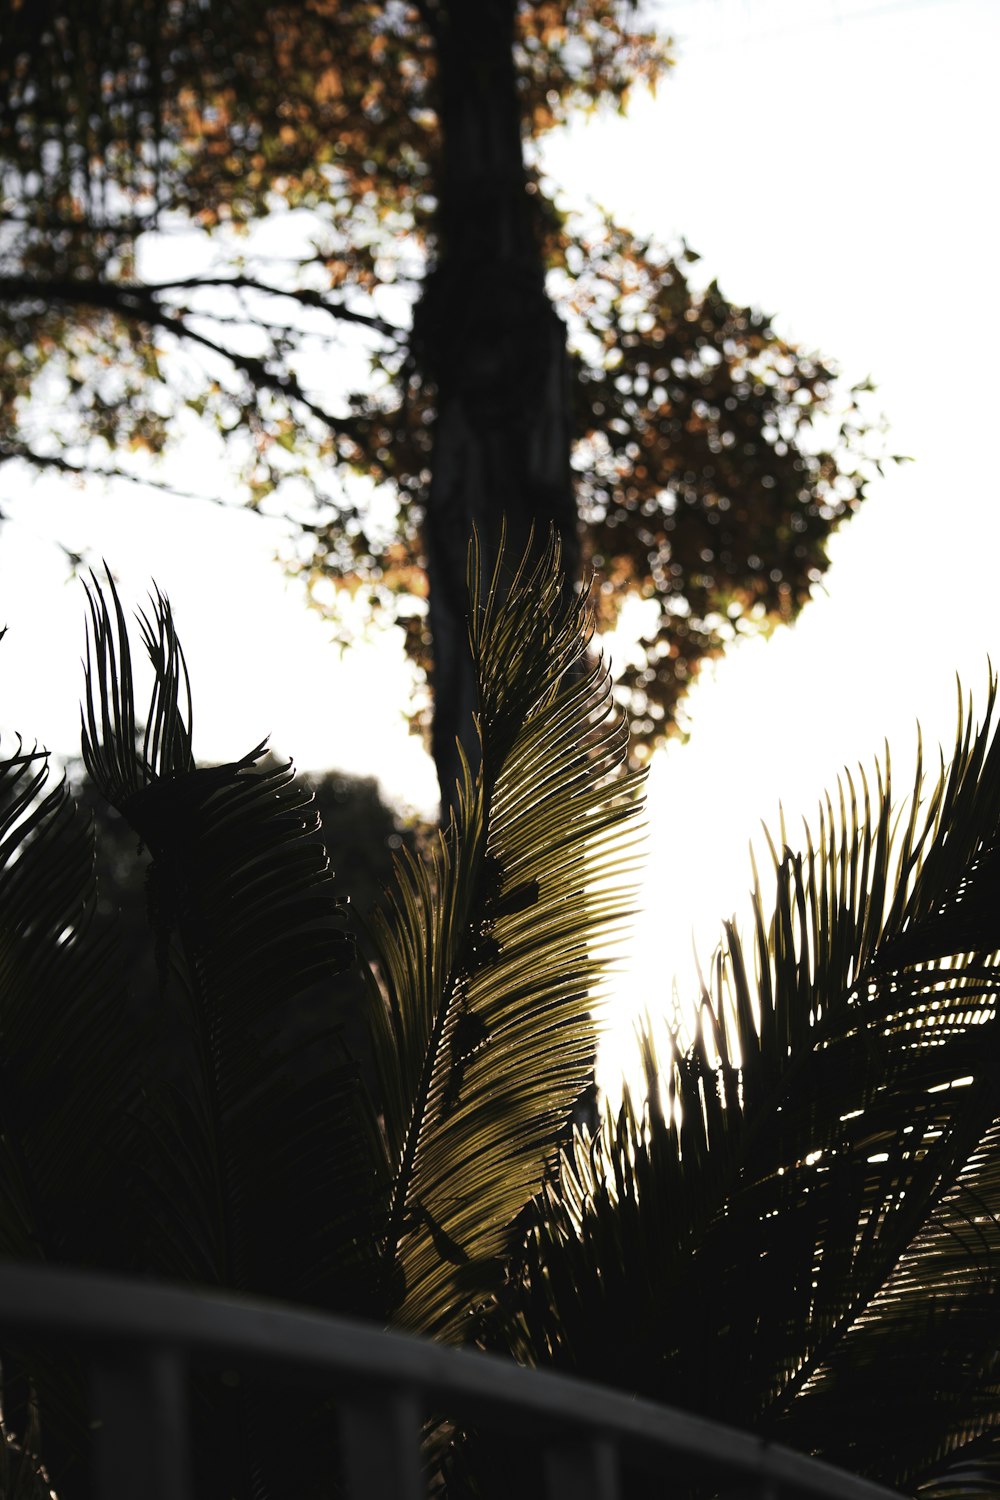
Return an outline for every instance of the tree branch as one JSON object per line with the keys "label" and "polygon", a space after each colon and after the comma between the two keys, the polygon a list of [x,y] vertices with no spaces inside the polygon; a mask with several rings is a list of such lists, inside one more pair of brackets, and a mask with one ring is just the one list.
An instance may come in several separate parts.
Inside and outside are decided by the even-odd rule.
{"label": "tree branch", "polygon": [[37,281],[31,277],[0,278],[0,301],[16,295],[44,296],[48,299],[105,309],[161,329],[205,348],[225,360],[236,370],[245,375],[255,389],[276,392],[299,405],[334,433],[357,443],[356,428],[351,420],[334,416],[309,397],[294,374],[287,370],[270,370],[264,358],[240,354],[191,327],[188,318],[203,316],[195,310],[182,310],[163,305],[158,299],[154,288],[143,286],[120,286],[98,281]]}
{"label": "tree branch", "polygon": [[316,308],[337,319],[368,328],[398,343],[405,342],[408,336],[407,331],[375,315],[356,312],[346,307],[343,303],[330,301],[326,294],[307,288],[292,290],[274,287],[253,277],[241,273],[232,276],[194,277],[179,281],[145,284],[145,289],[153,293],[220,287],[252,291],[271,296],[290,299],[305,307]]}
{"label": "tree branch", "polygon": [[0,439],[0,463],[19,459],[41,472],[52,471],[82,479],[121,480],[179,498],[208,503],[230,510],[253,510],[258,514],[265,514],[254,507],[232,504],[213,495],[186,490],[160,480],[139,476],[117,468],[104,468],[97,465],[77,465],[59,455],[39,454],[27,446],[4,437]]}
{"label": "tree branch", "polygon": [[407,331],[377,316],[356,312],[312,289],[291,290],[274,287],[251,276],[239,274],[230,276],[195,277],[137,285],[67,279],[47,279],[25,276],[0,277],[0,301],[10,301],[20,297],[28,297],[102,307],[137,316],[135,304],[149,299],[155,304],[162,293],[218,288],[257,292],[263,295],[289,299],[304,307],[317,308],[338,320],[367,328],[397,343],[405,342]]}
{"label": "tree branch", "polygon": [[[161,308],[154,302],[152,311],[143,315],[145,321],[201,346],[225,359],[237,370],[247,376],[255,390],[276,390],[284,397],[300,405],[333,432],[358,442],[352,420],[333,416],[311,399],[305,392],[296,377],[289,371],[270,371],[264,359],[237,353],[190,327],[183,314]],[[196,312],[187,316],[199,316]]]}

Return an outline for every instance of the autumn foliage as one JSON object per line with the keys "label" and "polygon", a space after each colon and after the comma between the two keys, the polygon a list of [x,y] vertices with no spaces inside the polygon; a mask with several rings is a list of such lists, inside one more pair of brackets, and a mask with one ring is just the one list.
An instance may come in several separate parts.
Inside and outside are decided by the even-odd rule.
{"label": "autumn foliage", "polygon": [[[165,482],[153,463],[196,420],[217,430],[238,476],[241,502],[289,516],[295,525],[286,560],[307,577],[315,601],[335,615],[343,589],[404,629],[410,655],[429,667],[422,529],[430,471],[436,388],[411,332],[413,312],[435,253],[441,146],[435,82],[448,5],[319,0],[300,5],[210,0],[20,4],[5,4],[0,69],[0,458],[74,474],[97,471]],[[640,756],[678,721],[684,694],[699,666],[737,636],[795,618],[826,567],[828,535],[861,503],[879,447],[862,388],[844,392],[830,361],[785,342],[760,310],[730,304],[687,246],[664,247],[617,224],[567,213],[541,169],[535,141],[580,110],[626,107],[630,88],[661,83],[673,62],[672,46],[635,7],[604,0],[516,4],[514,53],[525,133],[527,183],[550,294],[565,322],[573,361],[573,458],[586,561],[596,576],[601,628],[612,627],[627,597],[650,601],[640,654],[617,684]],[[143,277],[143,235],[194,227],[206,231],[202,270],[177,279]],[[264,253],[261,231],[282,224],[282,256]],[[360,357],[370,376],[352,387],[337,372]]]}

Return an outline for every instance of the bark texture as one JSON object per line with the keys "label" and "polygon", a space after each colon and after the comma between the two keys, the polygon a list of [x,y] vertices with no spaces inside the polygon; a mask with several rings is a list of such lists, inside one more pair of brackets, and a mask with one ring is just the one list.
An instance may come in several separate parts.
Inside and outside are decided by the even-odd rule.
{"label": "bark texture", "polygon": [[435,697],[432,743],[445,812],[453,797],[458,767],[457,738],[474,766],[479,755],[473,723],[476,695],[466,624],[466,564],[469,539],[474,525],[481,538],[484,566],[492,569],[504,517],[511,560],[521,556],[533,524],[540,544],[554,523],[562,538],[568,588],[580,573],[576,506],[570,466],[570,383],[565,328],[546,295],[544,269],[527,186],[513,51],[515,0],[449,0],[439,11],[438,54],[442,155],[439,171],[436,261],[427,279],[415,321],[414,353],[437,392],[437,418],[425,526]]}

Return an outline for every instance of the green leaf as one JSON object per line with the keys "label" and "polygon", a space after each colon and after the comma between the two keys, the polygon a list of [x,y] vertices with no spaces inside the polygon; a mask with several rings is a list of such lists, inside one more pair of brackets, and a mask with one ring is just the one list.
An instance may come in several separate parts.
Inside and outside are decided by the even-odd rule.
{"label": "green leaf", "polygon": [[381,991],[373,984],[372,1025],[393,1181],[386,1246],[398,1289],[394,1319],[401,1325],[452,1340],[469,1335],[471,1310],[499,1285],[516,1215],[556,1165],[555,1143],[591,1074],[596,1036],[594,1015],[608,972],[597,946],[619,931],[630,901],[622,882],[633,868],[631,831],[640,805],[641,777],[619,774],[626,753],[625,730],[612,711],[607,669],[582,665],[589,633],[585,601],[568,597],[559,571],[559,546],[553,539],[533,566],[528,552],[511,580],[502,555],[484,592],[477,545],[470,554],[471,642],[479,683],[482,768],[474,784],[466,770],[450,826],[425,866],[403,857],[389,907],[374,920]]}
{"label": "green leaf", "polygon": [[758,884],[750,952],[731,923],[702,994],[694,1046],[645,1044],[650,1095],[643,1109],[626,1100],[597,1143],[578,1139],[564,1164],[561,1190],[547,1194],[526,1247],[521,1303],[506,1337],[523,1358],[543,1360],[744,1426],[879,1480],[912,1488],[926,1477],[950,1495],[948,1475],[995,1447],[1000,1417],[995,1351],[1000,1345],[1000,972],[997,903],[1000,832],[1000,742],[992,731],[997,685],[992,679],[984,724],[976,731],[962,713],[952,765],[924,792],[919,768],[908,814],[893,810],[888,759],[871,797],[867,781],[844,777],[836,810],[828,799],[803,855],[774,849],[776,896],[769,921]]}

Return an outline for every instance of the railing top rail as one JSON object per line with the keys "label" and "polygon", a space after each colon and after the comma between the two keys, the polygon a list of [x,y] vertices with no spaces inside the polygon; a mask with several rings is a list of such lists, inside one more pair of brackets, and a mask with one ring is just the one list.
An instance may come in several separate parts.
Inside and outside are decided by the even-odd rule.
{"label": "railing top rail", "polygon": [[423,1392],[430,1404],[444,1404],[450,1414],[492,1426],[527,1422],[581,1429],[627,1442],[630,1455],[645,1465],[670,1453],[701,1459],[714,1468],[728,1468],[747,1478],[767,1479],[820,1500],[899,1500],[895,1492],[752,1435],[703,1418],[555,1372],[522,1368],[499,1356],[456,1348],[351,1320],[264,1301],[125,1278],[0,1262],[0,1333],[19,1331],[83,1344],[167,1346],[203,1362],[237,1362],[291,1378],[326,1379],[333,1387],[354,1388],[360,1383]]}

